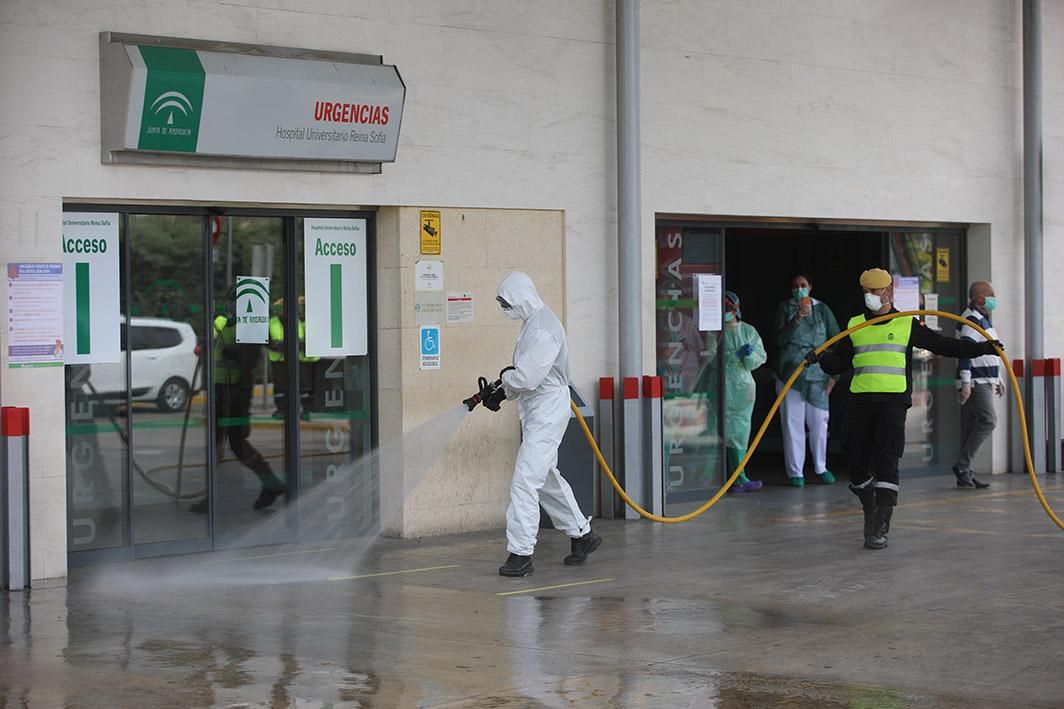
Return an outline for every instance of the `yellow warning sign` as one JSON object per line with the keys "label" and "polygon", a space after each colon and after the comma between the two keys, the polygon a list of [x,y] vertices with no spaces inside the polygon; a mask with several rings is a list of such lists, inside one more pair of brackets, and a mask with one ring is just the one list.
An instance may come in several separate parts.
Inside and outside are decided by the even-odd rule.
{"label": "yellow warning sign", "polygon": [[942,283],[946,283],[950,282],[950,249],[945,247],[936,248],[936,282]]}
{"label": "yellow warning sign", "polygon": [[440,255],[442,250],[441,245],[442,232],[441,223],[441,216],[439,211],[432,211],[422,210],[420,213],[420,253],[423,255]]}

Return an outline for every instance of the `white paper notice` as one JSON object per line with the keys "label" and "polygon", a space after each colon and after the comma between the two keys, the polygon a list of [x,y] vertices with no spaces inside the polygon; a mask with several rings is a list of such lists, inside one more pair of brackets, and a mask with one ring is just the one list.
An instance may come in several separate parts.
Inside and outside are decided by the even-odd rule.
{"label": "white paper notice", "polygon": [[474,294],[471,292],[448,292],[447,297],[447,323],[468,323],[474,321]]}
{"label": "white paper notice", "polygon": [[418,260],[415,265],[416,282],[414,287],[418,291],[444,291],[444,266],[443,261],[437,260]]}
{"label": "white paper notice", "polygon": [[894,307],[899,311],[906,311],[919,310],[920,290],[920,280],[918,276],[911,277],[896,277],[894,288]]}
{"label": "white paper notice", "polygon": [[8,364],[9,368],[56,366],[62,366],[64,357],[63,339],[64,335],[63,302],[64,291],[62,263],[8,263]]}
{"label": "white paper notice", "polygon": [[699,323],[699,331],[720,331],[722,327],[722,276],[714,274],[695,274],[695,284],[697,292]]}
{"label": "white paper notice", "polygon": [[[924,295],[924,309],[929,310],[939,310],[939,295],[936,293],[928,293]],[[925,325],[929,328],[935,330],[939,330],[940,328],[938,316],[929,315],[925,317]]]}

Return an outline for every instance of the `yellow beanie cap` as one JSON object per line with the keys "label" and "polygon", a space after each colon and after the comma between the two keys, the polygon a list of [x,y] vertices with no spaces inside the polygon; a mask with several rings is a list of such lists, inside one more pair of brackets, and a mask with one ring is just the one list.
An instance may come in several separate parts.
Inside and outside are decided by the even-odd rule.
{"label": "yellow beanie cap", "polygon": [[860,280],[860,285],[865,288],[874,289],[881,289],[890,286],[892,282],[892,277],[886,270],[879,268],[875,268],[864,271],[861,275]]}

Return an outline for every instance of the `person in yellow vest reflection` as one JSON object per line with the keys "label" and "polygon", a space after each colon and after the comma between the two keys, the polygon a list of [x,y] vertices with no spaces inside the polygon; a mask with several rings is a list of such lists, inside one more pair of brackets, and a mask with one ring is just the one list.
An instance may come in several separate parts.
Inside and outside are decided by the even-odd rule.
{"label": "person in yellow vest reflection", "polygon": [[[271,378],[273,382],[275,410],[272,418],[283,419],[287,409],[287,396],[289,385],[288,369],[285,359],[285,334],[283,316],[283,298],[273,302],[269,324],[269,334],[268,357],[271,367]],[[313,396],[314,374],[314,364],[321,358],[305,356],[305,298],[301,295],[298,300],[298,346],[300,366],[300,394],[302,418],[308,419]]]}
{"label": "person in yellow vest reflection", "polygon": [[[252,507],[257,510],[270,506],[286,489],[284,481],[278,478],[261,454],[250,442],[250,413],[255,367],[261,356],[260,345],[236,343],[236,319],[224,314],[216,317],[213,323],[214,334],[213,361],[216,432],[215,442],[217,455],[220,459],[227,440],[234,455],[259,478],[262,488]],[[207,498],[191,506],[194,512],[207,512]]]}
{"label": "person in yellow vest reflection", "polygon": [[[854,332],[818,356],[813,349],[806,356],[806,363],[818,363],[828,375],[839,375],[848,370],[854,370],[844,428],[844,445],[847,456],[851,490],[860,500],[864,513],[864,547],[868,549],[886,548],[892,512],[897,503],[899,488],[898,463],[904,451],[906,414],[912,403],[912,353],[914,346],[944,356],[967,359],[996,353],[994,346],[1002,347],[1000,342],[961,340],[940,335],[912,317],[898,317]],[[860,284],[864,294],[865,312],[850,319],[846,328],[853,327],[867,320],[894,312],[892,276],[884,269],[874,268],[861,273]]]}

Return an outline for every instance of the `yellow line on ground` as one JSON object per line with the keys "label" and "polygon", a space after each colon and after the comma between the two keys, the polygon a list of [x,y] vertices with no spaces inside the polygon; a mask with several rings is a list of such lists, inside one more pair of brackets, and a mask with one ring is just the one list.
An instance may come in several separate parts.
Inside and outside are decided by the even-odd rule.
{"label": "yellow line on ground", "polygon": [[237,557],[232,557],[221,559],[213,559],[204,563],[221,563],[278,557],[292,555],[330,551],[335,548],[323,548],[321,549],[315,549],[303,550],[251,556]]}
{"label": "yellow line on ground", "polygon": [[543,591],[574,587],[579,586],[614,581],[614,578],[601,579],[563,584],[527,589],[497,593],[498,596],[508,596]]}
{"label": "yellow line on ground", "polygon": [[459,568],[461,564],[453,564],[451,565],[445,565],[402,570],[387,572],[382,572],[356,575],[329,577],[330,581],[350,580],[406,574],[439,570]]}

